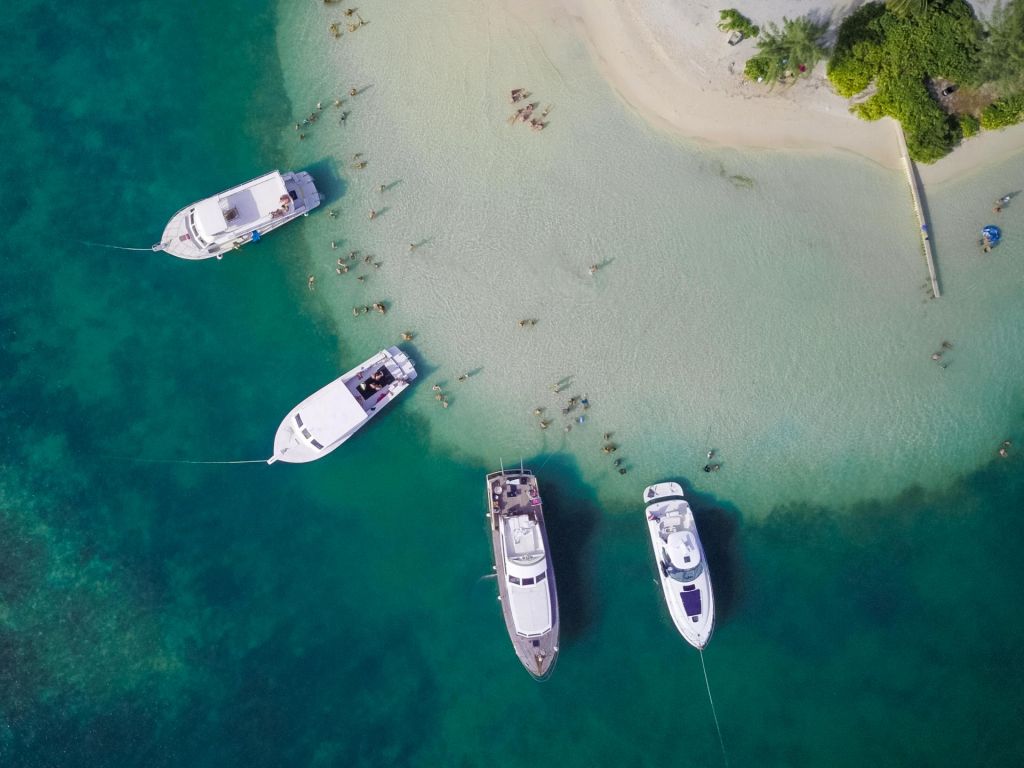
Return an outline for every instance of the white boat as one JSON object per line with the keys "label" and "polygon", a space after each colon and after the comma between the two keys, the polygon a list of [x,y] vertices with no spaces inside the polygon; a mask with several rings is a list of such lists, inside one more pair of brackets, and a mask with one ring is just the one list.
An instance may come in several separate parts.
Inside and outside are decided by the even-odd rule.
{"label": "white boat", "polygon": [[221,258],[226,251],[240,249],[245,243],[258,241],[262,236],[318,206],[321,198],[310,175],[305,172],[286,172],[273,171],[214,196],[189,205],[174,215],[168,223],[159,242],[151,247],[156,251],[165,251],[180,258],[195,260],[214,257]]}
{"label": "white boat", "polygon": [[378,353],[305,399],[289,412],[280,425],[275,436],[273,456],[266,462],[306,463],[321,458],[336,449],[406,389],[417,375],[414,365],[405,353],[395,346]]}
{"label": "white boat", "polygon": [[715,610],[710,573],[691,509],[679,484],[668,482],[649,486],[644,493],[647,523],[661,582],[671,617],[685,640],[698,649],[703,649],[709,641],[714,628]]}
{"label": "white boat", "polygon": [[489,473],[486,478],[493,553],[501,603],[506,627],[517,655],[528,672],[537,680],[543,680],[551,673],[559,650],[559,613],[554,573],[549,555],[548,541],[537,480],[531,471],[521,469]]}

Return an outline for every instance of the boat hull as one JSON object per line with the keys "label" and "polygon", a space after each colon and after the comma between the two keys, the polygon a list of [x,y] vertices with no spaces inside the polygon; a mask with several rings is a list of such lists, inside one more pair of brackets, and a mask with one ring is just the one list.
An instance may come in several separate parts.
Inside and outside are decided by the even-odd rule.
{"label": "boat hull", "polygon": [[[270,232],[299,217],[306,215],[320,204],[321,197],[310,174],[303,172],[288,172],[281,175],[286,189],[293,197],[294,202],[286,213],[275,218],[262,220],[247,228],[232,233],[221,241],[200,244],[194,224],[194,214],[197,206],[204,201],[193,203],[177,212],[170,220],[163,231],[160,242],[153,246],[153,250],[166,252],[179,258],[190,260],[220,259],[226,253],[239,249],[249,243],[257,241]],[[220,194],[225,195],[258,181],[253,180]]]}
{"label": "boat hull", "polygon": [[[675,483],[663,483],[648,487],[644,494],[646,520],[658,574],[667,608],[678,631],[689,644],[700,650],[706,647],[713,633],[715,625],[715,606],[709,566],[689,505],[683,497],[682,487]],[[662,538],[661,523],[663,517],[677,513],[681,515],[680,533],[687,536],[699,554],[700,572],[691,576],[676,571],[674,577],[664,566],[666,541]]]}
{"label": "boat hull", "polygon": [[542,681],[551,676],[557,659],[559,648],[559,631],[560,627],[555,574],[551,562],[548,540],[541,507],[537,508],[543,545],[546,556],[546,582],[551,613],[551,627],[546,633],[530,637],[521,635],[517,630],[510,606],[509,582],[503,549],[499,516],[492,504],[492,483],[508,478],[532,477],[532,473],[515,470],[506,470],[488,474],[486,480],[486,497],[494,563],[503,617],[509,636],[516,654],[525,669],[535,680]]}
{"label": "boat hull", "polygon": [[[373,417],[378,414],[408,388],[417,375],[414,365],[407,355],[396,346],[380,352],[318,390],[294,407],[281,422],[275,434],[273,456],[266,462],[270,464],[280,461],[287,463],[308,463],[328,455],[349,439]],[[303,425],[296,422],[296,416],[323,394],[332,395],[334,389],[340,397],[351,397],[365,371],[382,366],[387,366],[394,378],[393,382],[367,402],[368,407],[338,438],[322,444],[322,448],[317,448],[299,436]],[[345,400],[347,408],[354,410],[351,401]]]}

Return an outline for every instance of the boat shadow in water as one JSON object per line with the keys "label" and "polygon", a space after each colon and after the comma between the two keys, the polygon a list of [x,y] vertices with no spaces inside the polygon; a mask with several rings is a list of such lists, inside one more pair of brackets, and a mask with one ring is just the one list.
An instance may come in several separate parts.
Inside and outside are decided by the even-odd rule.
{"label": "boat shadow in water", "polygon": [[675,479],[683,486],[685,495],[691,506],[711,574],[716,610],[716,624],[720,626],[733,615],[741,603],[743,598],[744,572],[737,542],[740,514],[734,506],[711,495],[694,490],[688,482],[682,479]]}
{"label": "boat shadow in water", "polygon": [[338,175],[335,165],[328,157],[307,166],[302,169],[311,175],[321,196],[321,208],[325,208],[343,198],[347,192],[348,186],[347,182]]}
{"label": "boat shadow in water", "polygon": [[549,457],[541,456],[532,458],[523,465],[534,471],[538,478],[544,506],[545,519],[557,587],[562,638],[571,641],[581,636],[593,621],[595,609],[594,588],[596,576],[591,557],[592,546],[601,514],[594,493],[583,481],[577,462],[570,457],[556,454]]}

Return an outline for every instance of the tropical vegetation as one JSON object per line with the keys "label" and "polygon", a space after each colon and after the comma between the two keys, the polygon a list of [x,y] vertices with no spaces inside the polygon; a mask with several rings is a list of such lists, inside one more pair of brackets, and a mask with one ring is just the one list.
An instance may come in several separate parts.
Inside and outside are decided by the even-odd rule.
{"label": "tropical vegetation", "polygon": [[889,116],[901,121],[913,159],[931,163],[947,154],[962,138],[974,135],[981,128],[1001,127],[1024,119],[1018,93],[1024,74],[1024,0],[1013,0],[1006,6],[999,5],[988,25],[981,24],[966,0],[894,0],[866,3],[842,22],[827,70],[829,80],[840,95],[862,99],[852,109],[868,121]]}
{"label": "tropical vegetation", "polygon": [[826,24],[815,22],[807,17],[789,19],[784,17],[781,29],[774,22],[769,22],[757,41],[758,53],[746,62],[744,72],[747,77],[757,81],[772,84],[809,74],[816,64],[826,56],[827,50],[822,42],[822,37],[827,28]]}
{"label": "tropical vegetation", "polygon": [[718,27],[720,30],[728,32],[735,31],[740,33],[746,38],[755,38],[759,33],[759,27],[753,24],[750,19],[745,16],[736,9],[726,9],[720,11],[720,20]]}

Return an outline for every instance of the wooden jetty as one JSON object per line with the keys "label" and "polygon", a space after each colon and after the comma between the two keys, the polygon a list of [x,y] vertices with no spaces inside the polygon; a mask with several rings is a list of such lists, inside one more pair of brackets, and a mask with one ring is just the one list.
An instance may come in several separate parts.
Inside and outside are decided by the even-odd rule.
{"label": "wooden jetty", "polygon": [[903,162],[911,192],[915,212],[920,226],[919,230],[922,242],[925,259],[928,269],[932,293],[934,298],[939,298],[941,295],[930,238],[930,230],[922,201],[923,195],[920,180],[913,162],[909,155],[903,130],[900,123],[896,120],[896,126],[900,152]]}

